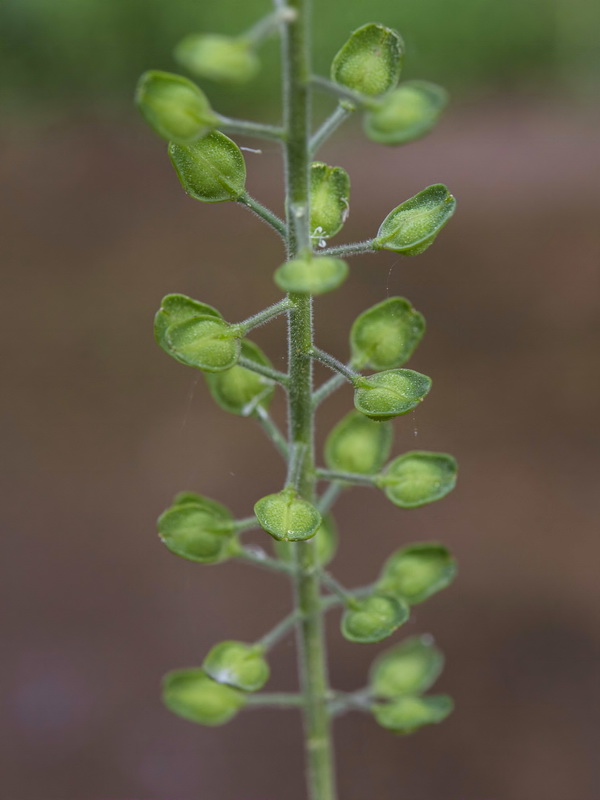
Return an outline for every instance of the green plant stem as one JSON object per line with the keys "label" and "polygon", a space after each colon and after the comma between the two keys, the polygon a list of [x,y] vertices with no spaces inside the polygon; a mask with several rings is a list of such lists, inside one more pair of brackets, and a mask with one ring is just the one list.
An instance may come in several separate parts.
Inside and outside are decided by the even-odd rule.
{"label": "green plant stem", "polygon": [[377,486],[377,475],[346,472],[321,468],[317,468],[316,472],[318,479],[322,480],[337,481],[347,483],[371,486]]}
{"label": "green plant stem", "polygon": [[283,300],[270,306],[262,311],[255,314],[238,324],[243,331],[244,336],[251,330],[294,308],[293,304],[289,298],[284,298]]}
{"label": "green plant stem", "polygon": [[380,100],[361,94],[321,76],[314,74],[311,78],[311,82],[314,86],[339,98],[350,101],[353,105],[370,109],[377,109],[381,104]]}
{"label": "green plant stem", "polygon": [[238,520],[236,520],[234,524],[236,533],[240,533],[260,528],[257,518],[253,514],[253,516],[245,518]]}
{"label": "green plant stem", "polygon": [[288,442],[268,412],[263,406],[259,405],[254,411],[254,415],[258,420],[266,433],[282,456],[287,460],[289,452]]}
{"label": "green plant stem", "polygon": [[240,355],[237,364],[240,366],[245,368],[282,385],[287,387],[288,381],[288,375],[267,365],[258,362]]}
{"label": "green plant stem", "polygon": [[284,137],[284,129],[280,127],[276,126],[231,118],[222,115],[218,115],[218,128],[223,131],[255,138],[281,141]]}
{"label": "green plant stem", "polygon": [[302,694],[290,693],[285,693],[267,693],[247,694],[245,697],[246,707],[275,707],[279,709],[294,708],[304,707],[304,698]]}
{"label": "green plant stem", "polygon": [[251,210],[277,232],[286,243],[287,241],[287,230],[286,225],[280,218],[254,198],[247,193],[238,198],[238,202]]}
{"label": "green plant stem", "polygon": [[340,103],[328,118],[322,124],[312,136],[309,142],[309,151],[313,157],[319,149],[330,137],[348,118],[356,108],[350,102],[344,102],[344,104]]}
{"label": "green plant stem", "polygon": [[234,553],[234,557],[273,572],[281,572],[293,575],[296,571],[295,567],[281,560],[270,557],[263,549],[240,545],[239,549]]}
{"label": "green plant stem", "polygon": [[337,373],[319,387],[313,394],[313,408],[316,409],[320,404],[324,400],[338,388],[346,382],[346,377],[340,373]]}
{"label": "green plant stem", "polygon": [[349,608],[356,608],[358,604],[356,599],[352,592],[344,588],[341,583],[326,571],[322,570],[320,572],[320,577],[321,583],[325,586],[334,594],[339,598],[342,604]]}
{"label": "green plant stem", "polygon": [[282,23],[292,21],[295,15],[292,9],[282,6],[261,19],[243,34],[239,38],[255,46],[261,43],[279,29]]}
{"label": "green plant stem", "polygon": [[[299,677],[304,700],[304,719],[308,785],[310,800],[336,800],[330,715],[327,706],[328,682],[316,545],[313,541],[295,544],[291,549],[296,567],[295,592],[296,606],[302,614],[298,629]],[[310,157],[308,149],[310,124],[310,0],[290,0],[288,4],[296,13],[296,18],[285,27],[282,38],[283,83],[286,179],[286,209],[289,255],[292,259],[302,250],[311,248],[309,224],[309,169]],[[288,341],[290,381],[288,395],[289,443],[306,446],[305,457],[296,477],[296,488],[308,501],[314,501],[314,441],[312,395],[312,298],[305,295],[291,295],[297,306],[294,314],[289,315]]]}
{"label": "green plant stem", "polygon": [[327,248],[321,253],[330,256],[349,256],[367,253],[377,252],[373,246],[374,239],[359,242]]}
{"label": "green plant stem", "polygon": [[317,506],[319,511],[322,515],[326,514],[333,506],[340,494],[344,488],[344,484],[337,482],[331,482],[319,499]]}
{"label": "green plant stem", "polygon": [[257,646],[261,647],[264,651],[268,651],[291,631],[297,624],[301,616],[298,610],[294,610],[256,642]]}
{"label": "green plant stem", "polygon": [[330,703],[329,708],[332,715],[336,716],[350,710],[369,711],[372,704],[371,690],[369,686],[351,693],[339,693]]}
{"label": "green plant stem", "polygon": [[327,366],[338,373],[344,378],[351,383],[354,384],[357,377],[359,377],[357,373],[329,354],[319,348],[313,346],[311,349],[311,356],[315,359]]}

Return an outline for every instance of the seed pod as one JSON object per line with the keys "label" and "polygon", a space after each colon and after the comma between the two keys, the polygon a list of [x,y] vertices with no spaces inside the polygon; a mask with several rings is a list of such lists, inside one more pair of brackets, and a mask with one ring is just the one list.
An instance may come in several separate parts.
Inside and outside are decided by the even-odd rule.
{"label": "seed pod", "polygon": [[340,167],[332,167],[320,162],[311,163],[310,177],[310,199],[311,217],[310,221],[311,237],[318,240],[331,238],[340,231],[347,217],[349,210],[350,179],[347,172]]}
{"label": "seed pod", "polygon": [[300,257],[285,263],[277,269],[274,275],[274,280],[278,287],[287,292],[319,295],[337,289],[345,280],[348,274],[348,265],[343,260],[325,256],[313,256],[308,253]]}
{"label": "seed pod", "polygon": [[171,552],[189,560],[204,563],[217,563],[227,558],[230,540],[234,530],[233,519],[226,509],[213,501],[208,501],[201,503],[176,499],[176,503],[159,517],[157,525],[160,538]]}
{"label": "seed pod", "polygon": [[374,422],[357,411],[352,411],[339,422],[326,439],[324,453],[326,464],[330,469],[361,474],[374,474],[378,472],[386,461],[391,449],[393,437],[393,425],[389,422]]}
{"label": "seed pod", "polygon": [[[205,377],[212,396],[219,406],[230,413],[242,416],[249,416],[260,406],[267,408],[274,394],[274,382],[256,372],[236,364],[228,370],[216,373],[207,373]],[[271,366],[271,362],[257,345],[248,340],[241,340],[241,356],[261,365]]]}
{"label": "seed pod", "polygon": [[367,136],[373,141],[388,145],[401,145],[420,138],[429,132],[435,125],[448,100],[447,92],[441,87],[424,81],[411,81],[403,84],[383,98],[380,105],[366,113],[364,119],[364,129]]}
{"label": "seed pod", "polygon": [[369,366],[378,370],[386,370],[396,368],[404,364],[410,357],[419,343],[425,332],[425,318],[413,308],[409,301],[401,297],[391,297],[366,310],[354,321],[350,335],[350,341],[353,366],[359,369]]}
{"label": "seed pod", "polygon": [[370,708],[376,720],[381,726],[398,734],[409,734],[425,725],[442,722],[452,711],[454,706],[452,699],[446,695],[438,695],[422,697],[407,695],[395,699],[386,704],[375,704]]}
{"label": "seed pod", "polygon": [[375,697],[392,699],[402,695],[419,694],[429,689],[441,674],[444,663],[444,657],[440,650],[435,647],[431,636],[416,636],[407,639],[397,646],[385,651],[376,658],[371,667],[369,681],[371,692]]}
{"label": "seed pod", "polygon": [[[324,567],[332,560],[336,552],[338,544],[338,537],[337,530],[333,516],[327,513],[322,519],[319,527],[316,532],[314,539],[316,546],[316,558],[319,566]],[[294,546],[284,541],[275,541],[274,545],[277,556],[282,560],[288,562],[292,562],[292,555],[291,548]]]}
{"label": "seed pod", "polygon": [[305,500],[292,488],[287,488],[278,493],[269,495],[259,500],[253,508],[261,527],[279,541],[301,541],[314,537],[321,523],[321,516],[316,508],[312,504]]}
{"label": "seed pod", "polygon": [[350,641],[357,643],[372,643],[380,641],[388,637],[409,618],[410,611],[406,603],[393,597],[378,593],[355,602],[357,607],[348,608],[343,615],[341,625],[341,631],[344,637]]}
{"label": "seed pod", "polygon": [[416,508],[444,497],[454,489],[457,476],[457,465],[455,459],[449,454],[420,451],[411,451],[397,458],[389,464],[384,474],[379,476],[377,485],[384,490],[387,497],[397,506],[404,508]]}
{"label": "seed pod", "polygon": [[240,353],[239,331],[234,327],[217,318],[205,315],[192,317],[182,322],[169,326],[165,333],[166,351],[183,364],[209,372],[217,372],[229,369],[235,365]]}
{"label": "seed pod", "polygon": [[454,580],[457,569],[455,561],[446,547],[437,543],[420,543],[408,546],[392,554],[385,563],[376,585],[378,590],[403,599],[411,605],[421,603],[432,595],[445,588]]}
{"label": "seed pod", "polygon": [[182,76],[166,72],[156,71],[147,71],[141,77],[136,88],[135,99],[136,105],[149,126],[162,138],[181,144],[189,144],[207,134],[217,126],[217,120],[204,93],[193,82]]}
{"label": "seed pod", "polygon": [[172,354],[166,340],[166,331],[172,325],[197,316],[211,316],[222,320],[221,314],[211,306],[200,302],[181,294],[169,294],[162,299],[161,306],[154,319],[154,332],[155,338],[160,347],[171,356]]}
{"label": "seed pod", "polygon": [[378,96],[397,86],[403,62],[404,44],[400,36],[396,31],[374,23],[369,23],[354,31],[348,40],[333,59],[331,70],[332,80],[358,93],[369,96]]}
{"label": "seed pod", "polygon": [[221,132],[214,131],[191,145],[181,145],[174,143],[169,144],[169,156],[184,189],[188,195],[195,199],[206,202],[236,201],[245,194],[246,166],[242,153],[236,144]]}
{"label": "seed pod", "polygon": [[268,680],[270,673],[269,667],[264,657],[262,648],[257,646],[236,641],[224,641],[214,646],[205,658],[202,666],[207,675],[219,683],[228,685],[246,692],[253,692],[262,688]]}
{"label": "seed pod", "polygon": [[431,387],[431,379],[420,373],[406,369],[398,369],[379,373],[363,378],[358,379],[355,390],[354,401],[356,409],[372,419],[381,421],[404,414],[416,407],[424,399]]}
{"label": "seed pod", "polygon": [[216,726],[228,722],[245,704],[244,695],[236,689],[216,682],[200,668],[171,671],[163,678],[163,703],[174,713],[190,721],[209,726]]}
{"label": "seed pod", "polygon": [[240,84],[245,83],[253,79],[260,69],[260,62],[250,43],[242,38],[238,38],[215,34],[192,34],[184,38],[175,49],[174,55],[176,60],[193,74],[203,78],[207,78],[219,82],[234,84]]}
{"label": "seed pod", "polygon": [[443,184],[436,184],[428,187],[394,209],[384,220],[372,245],[373,249],[386,249],[406,255],[416,255],[427,249],[453,214],[456,207],[456,201]]}
{"label": "seed pod", "polygon": [[191,491],[184,491],[175,495],[173,502],[173,506],[194,504],[217,518],[228,520],[232,519],[232,515],[226,507],[216,501]]}

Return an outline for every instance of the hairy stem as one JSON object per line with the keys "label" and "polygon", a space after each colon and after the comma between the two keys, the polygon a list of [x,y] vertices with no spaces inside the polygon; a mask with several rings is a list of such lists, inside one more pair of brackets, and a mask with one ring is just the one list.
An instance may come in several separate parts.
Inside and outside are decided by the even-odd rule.
{"label": "hairy stem", "polygon": [[254,198],[245,192],[238,200],[238,202],[248,208],[271,227],[286,241],[286,225],[280,218]]}
{"label": "hairy stem", "polygon": [[[299,675],[304,701],[304,719],[308,785],[310,800],[336,800],[330,715],[327,707],[328,683],[319,576],[315,542],[293,544],[291,548],[296,566],[295,589],[296,605],[302,616],[298,627]],[[309,203],[310,61],[309,0],[290,0],[289,5],[296,13],[295,19],[286,26],[282,37],[284,74],[283,79],[286,176],[286,210],[289,255],[292,259],[304,250],[310,250]],[[305,450],[301,466],[294,476],[296,489],[309,501],[314,501],[314,432],[312,398],[312,298],[306,295],[291,295],[297,309],[289,317],[288,339],[289,353],[289,388],[288,395],[289,439],[292,446],[303,446]]]}
{"label": "hairy stem", "polygon": [[348,117],[352,114],[355,109],[353,105],[347,101],[339,104],[329,117],[325,120],[317,131],[312,136],[309,143],[309,151],[313,157],[319,149]]}

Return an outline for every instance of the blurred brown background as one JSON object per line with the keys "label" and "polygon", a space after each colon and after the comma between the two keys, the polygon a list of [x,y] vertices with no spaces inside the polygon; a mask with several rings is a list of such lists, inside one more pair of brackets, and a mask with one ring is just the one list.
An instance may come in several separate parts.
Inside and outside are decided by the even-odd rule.
{"label": "blurred brown background", "polygon": [[[73,87],[67,98],[35,97],[45,66],[59,63],[69,77],[77,68],[48,45],[47,61],[37,52],[12,65],[18,79],[2,90],[11,103],[0,143],[2,258],[5,273],[3,432],[3,741],[2,798],[15,800],[303,800],[301,728],[295,712],[248,711],[220,729],[200,729],[169,714],[159,703],[159,677],[169,669],[197,664],[212,644],[224,638],[254,639],[291,608],[287,581],[236,563],[206,568],[172,557],[157,540],[154,521],[176,491],[190,488],[226,503],[240,517],[283,480],[282,464],[257,426],[217,409],[200,376],[168,359],[152,342],[152,316],[165,292],[180,291],[218,306],[231,321],[244,318],[279,297],[270,276],[283,257],[275,236],[240,207],[197,204],[183,195],[160,144],[128,110],[130,64],[83,100]],[[598,547],[599,276],[597,111],[584,90],[590,79],[580,60],[556,59],[552,76],[539,79],[549,46],[542,42],[532,68],[503,81],[503,70],[467,85],[459,69],[450,76],[457,100],[434,134],[407,149],[384,149],[364,141],[355,122],[322,152],[323,158],[351,172],[351,216],[339,242],[368,237],[391,208],[431,182],[446,182],[459,201],[459,212],[432,248],[415,260],[385,253],[352,259],[352,276],[341,290],[316,302],[318,344],[345,359],[348,327],[360,311],[389,295],[406,295],[428,319],[428,334],[410,364],[434,378],[434,390],[419,410],[397,421],[395,453],[417,447],[452,452],[462,467],[458,489],[442,503],[403,513],[373,491],[357,489],[340,500],[336,513],[343,542],[332,569],[349,586],[371,581],[388,552],[408,542],[443,539],[460,561],[459,581],[416,610],[405,633],[432,632],[448,661],[438,689],[454,696],[457,710],[444,724],[405,738],[392,737],[367,717],[351,713],[336,723],[340,799],[353,800],[590,800],[600,795],[595,765],[598,658],[597,575]],[[359,688],[379,647],[351,645],[340,638],[336,612],[329,619],[332,681],[341,690]],[[280,163],[277,146],[266,144],[261,154],[246,153],[251,193],[281,211]],[[295,688],[295,651],[288,639],[274,652],[272,690]],[[5,7],[15,53],[35,15],[34,3]],[[318,422],[320,440],[353,403],[345,388],[323,405]],[[259,330],[255,338],[277,362],[284,357],[284,325],[279,321]],[[141,67],[164,66],[131,41]],[[351,14],[367,19],[373,11],[355,3]],[[435,62],[422,76],[440,79]],[[75,6],[57,3],[66,20]],[[183,33],[173,24],[168,47]],[[79,28],[71,38],[85,49]],[[448,59],[457,45],[447,36]],[[354,17],[337,24],[347,32]],[[283,425],[281,402],[274,412]]]}

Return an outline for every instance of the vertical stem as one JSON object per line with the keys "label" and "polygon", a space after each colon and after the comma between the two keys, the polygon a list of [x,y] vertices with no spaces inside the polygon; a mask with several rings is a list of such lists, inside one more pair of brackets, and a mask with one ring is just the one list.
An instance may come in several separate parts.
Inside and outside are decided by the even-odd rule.
{"label": "vertical stem", "polygon": [[[296,564],[295,590],[296,604],[301,616],[298,633],[299,669],[301,685],[305,700],[304,715],[309,792],[310,800],[336,800],[330,715],[326,703],[328,684],[326,657],[315,542],[290,545]],[[289,0],[288,7],[297,13],[283,31],[283,77],[286,179],[286,215],[290,258],[311,247],[309,221],[310,56],[310,0]],[[291,298],[296,306],[295,312],[289,315],[288,341],[289,351],[289,373],[288,412],[290,445],[305,448],[305,455],[294,479],[297,490],[309,501],[315,500],[314,443],[312,396],[312,297],[295,293]]]}

